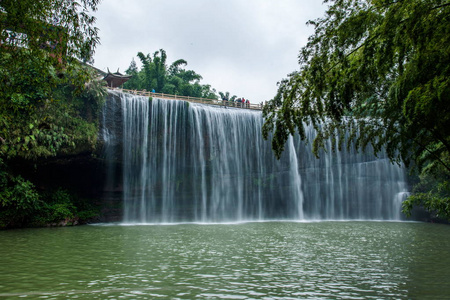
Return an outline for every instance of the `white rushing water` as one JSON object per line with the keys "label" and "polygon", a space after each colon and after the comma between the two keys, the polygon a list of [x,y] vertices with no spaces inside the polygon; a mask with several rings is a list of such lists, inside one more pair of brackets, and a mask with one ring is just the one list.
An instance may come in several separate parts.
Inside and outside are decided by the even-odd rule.
{"label": "white rushing water", "polygon": [[[311,153],[310,146],[301,141],[298,136],[289,138],[281,159],[277,161],[272,152],[270,142],[262,139],[261,132],[263,121],[261,112],[239,109],[216,107],[169,100],[155,99],[110,91],[103,118],[107,159],[120,158],[123,165],[120,178],[123,191],[124,211],[124,223],[186,222],[218,222],[283,219],[296,220],[352,219],[377,220],[398,220],[401,216],[398,198],[407,191],[404,170],[385,159],[378,159],[369,154],[326,151],[318,160]],[[312,128],[309,133],[311,137],[315,134]]]}

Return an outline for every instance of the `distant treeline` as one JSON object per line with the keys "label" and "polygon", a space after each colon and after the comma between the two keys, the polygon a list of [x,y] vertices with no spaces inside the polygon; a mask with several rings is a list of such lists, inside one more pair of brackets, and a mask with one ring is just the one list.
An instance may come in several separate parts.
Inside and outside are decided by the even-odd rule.
{"label": "distant treeline", "polygon": [[142,66],[139,70],[134,58],[125,73],[134,76],[124,84],[124,88],[131,89],[153,91],[160,93],[188,96],[203,98],[218,99],[217,91],[208,84],[201,84],[202,76],[194,71],[185,69],[187,61],[183,59],[178,59],[168,66],[167,63],[167,55],[165,50],[161,49],[152,54],[145,55],[140,51],[137,56],[142,64]]}

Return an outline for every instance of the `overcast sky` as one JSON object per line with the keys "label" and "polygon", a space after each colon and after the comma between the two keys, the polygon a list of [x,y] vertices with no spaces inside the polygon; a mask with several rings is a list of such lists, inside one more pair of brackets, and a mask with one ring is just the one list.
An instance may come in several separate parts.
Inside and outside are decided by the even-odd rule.
{"label": "overcast sky", "polygon": [[187,68],[195,71],[203,77],[202,84],[209,84],[218,91],[227,92],[248,99],[256,103],[273,98],[276,93],[277,83],[289,73],[298,69],[298,53],[313,30],[312,26],[307,26],[306,21],[323,17],[326,6],[322,4],[322,0],[125,0],[103,0],[95,14],[97,18],[96,26],[100,29],[101,44],[96,49],[94,66],[102,70],[110,69],[113,73],[119,68],[122,73],[128,68],[132,59],[140,66],[139,59],[135,56],[139,51],[145,54],[152,53],[162,48],[166,51],[168,65],[178,59],[185,59],[188,63]]}

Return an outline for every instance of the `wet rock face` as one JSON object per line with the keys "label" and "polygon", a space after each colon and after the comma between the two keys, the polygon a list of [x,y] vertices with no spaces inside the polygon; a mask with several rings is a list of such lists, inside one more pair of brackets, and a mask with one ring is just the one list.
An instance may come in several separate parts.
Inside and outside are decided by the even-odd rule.
{"label": "wet rock face", "polygon": [[[31,181],[42,194],[61,188],[68,191],[71,195],[100,209],[100,214],[89,222],[110,222],[122,220],[122,193],[121,186],[117,185],[113,187],[107,185],[107,179],[116,182],[121,182],[121,177],[120,165],[114,166],[119,170],[115,173],[120,177],[112,179],[107,177],[114,173],[109,172],[104,160],[101,156],[101,150],[96,153],[81,153],[77,155],[49,158],[36,161],[28,161],[16,159],[9,164],[15,174],[19,174],[26,179]],[[49,224],[49,226],[56,226],[77,225],[80,221],[76,219],[69,219],[53,224]],[[111,162],[107,165],[111,169]]]}
{"label": "wet rock face", "polygon": [[47,224],[47,227],[58,227],[71,226],[75,226],[80,224],[78,216],[74,218],[69,218],[62,220],[58,222],[52,223]]}

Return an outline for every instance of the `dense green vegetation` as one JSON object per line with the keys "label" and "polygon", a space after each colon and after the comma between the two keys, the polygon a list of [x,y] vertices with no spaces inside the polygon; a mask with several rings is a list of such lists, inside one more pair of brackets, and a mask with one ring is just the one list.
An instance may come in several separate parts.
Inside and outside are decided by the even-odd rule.
{"label": "dense green vegetation", "polygon": [[[384,150],[392,161],[408,165],[421,178],[412,195],[404,204],[404,211],[408,214],[414,205],[420,205],[439,216],[448,218],[450,214],[450,19],[450,3],[446,0],[416,0],[402,1],[380,0],[325,0],[330,5],[324,18],[308,22],[316,29],[306,46],[301,49],[299,57],[300,69],[281,81],[277,95],[264,109],[265,118],[264,134],[267,139],[269,132],[274,132],[272,143],[275,153],[279,156],[289,135],[297,131],[305,140],[305,125],[312,124],[318,132],[317,138],[312,142],[314,154],[319,155],[327,138],[338,139],[340,147],[345,145],[363,150],[371,146],[377,154]],[[346,141],[338,138],[344,136],[344,131],[350,132],[351,138]]]}
{"label": "dense green vegetation", "polygon": [[105,90],[99,82],[93,81],[93,73],[81,63],[90,60],[98,40],[97,29],[93,26],[95,19],[88,12],[96,10],[98,0],[63,1],[59,0],[2,0],[0,4],[0,37],[1,41],[0,56],[0,228],[16,226],[51,223],[74,218],[79,213],[89,215],[91,210],[75,195],[55,187],[53,191],[42,191],[21,174],[20,168],[12,167],[12,162],[22,161],[22,165],[36,163],[39,159],[53,156],[76,154],[86,151],[92,151],[95,147],[98,132],[97,113],[102,102]]}
{"label": "dense green vegetation", "polygon": [[188,63],[183,59],[178,59],[167,67],[167,55],[165,50],[161,49],[153,54],[153,56],[149,54],[145,55],[140,51],[137,56],[142,64],[141,70],[138,69],[136,63],[133,59],[126,73],[133,76],[129,81],[124,84],[124,88],[129,89],[153,91],[160,93],[214,99],[218,98],[216,90],[211,88],[209,84],[203,85],[199,83],[202,77],[194,71],[183,69]]}
{"label": "dense green vegetation", "polygon": [[[345,146],[364,150],[369,147],[377,153],[385,152],[392,161],[408,165],[416,177],[413,193],[404,203],[404,212],[409,213],[414,206],[422,206],[439,217],[450,219],[450,25],[450,3],[446,0],[419,0],[401,1],[379,0],[324,0],[330,5],[324,18],[309,22],[316,30],[299,54],[300,69],[281,81],[277,95],[264,109],[264,134],[266,138],[273,132],[272,144],[277,156],[281,154],[288,136],[296,131],[306,140],[305,125],[312,124],[319,134],[312,143],[314,153],[318,156],[329,138],[340,140],[339,148]],[[96,148],[98,129],[98,113],[104,99],[105,89],[85,63],[91,60],[96,46],[99,41],[92,14],[97,8],[99,0],[1,0],[0,8],[0,228],[33,225],[55,224],[88,218],[96,214],[94,207],[75,193],[56,185],[45,189],[39,187],[21,171],[20,166],[37,164],[43,158],[91,153]],[[166,52],[162,49],[152,55],[139,52],[137,56],[143,66],[139,70],[134,59],[125,73],[134,75],[123,87],[170,94],[217,99],[216,91],[209,85],[200,84],[202,77],[194,71],[185,69],[187,62],[181,58],[168,66]],[[344,132],[350,132],[351,139],[343,140]],[[232,99],[228,93],[219,93],[222,98]]]}

